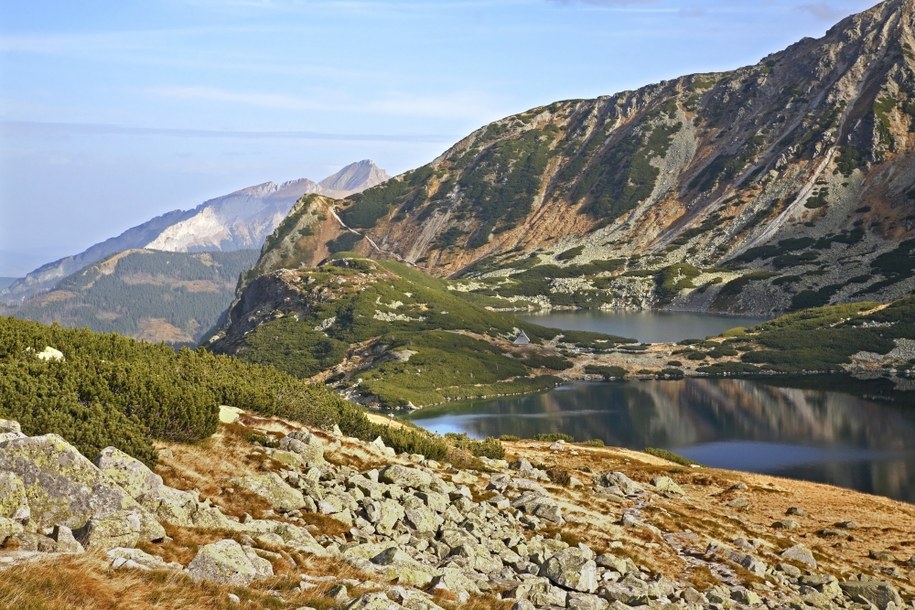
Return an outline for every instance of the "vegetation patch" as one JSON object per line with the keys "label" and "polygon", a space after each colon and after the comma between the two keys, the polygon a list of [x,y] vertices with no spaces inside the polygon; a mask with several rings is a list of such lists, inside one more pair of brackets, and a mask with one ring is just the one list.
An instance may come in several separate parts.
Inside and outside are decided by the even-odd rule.
{"label": "vegetation patch", "polygon": [[594,375],[602,377],[606,381],[614,379],[620,380],[625,378],[626,374],[626,370],[622,367],[616,366],[597,365],[589,364],[584,367],[584,372],[589,375]]}

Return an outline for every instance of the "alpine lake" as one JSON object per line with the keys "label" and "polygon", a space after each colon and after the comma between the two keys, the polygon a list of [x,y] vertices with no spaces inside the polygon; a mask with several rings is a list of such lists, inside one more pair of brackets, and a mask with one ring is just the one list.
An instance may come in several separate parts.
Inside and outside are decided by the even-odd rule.
{"label": "alpine lake", "polygon": [[[639,450],[649,447],[668,449],[706,466],[761,473],[826,483],[915,503],[915,392],[896,392],[890,380],[859,381],[846,376],[811,376],[803,377],[708,378],[568,384],[540,394],[452,403],[415,412],[407,416],[414,424],[437,433],[465,433],[474,439],[507,435],[530,438],[543,433],[566,433],[578,441],[598,439],[609,445]],[[754,326],[764,319],[691,313],[583,311],[531,316],[526,320],[554,328],[594,331],[636,338],[643,342],[672,342],[715,335],[735,326]]]}

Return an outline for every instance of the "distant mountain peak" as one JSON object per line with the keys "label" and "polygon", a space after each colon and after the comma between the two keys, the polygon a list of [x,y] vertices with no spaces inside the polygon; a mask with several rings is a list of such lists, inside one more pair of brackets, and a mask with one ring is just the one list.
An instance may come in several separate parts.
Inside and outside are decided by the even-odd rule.
{"label": "distant mountain peak", "polygon": [[365,159],[348,165],[318,183],[322,193],[331,195],[330,191],[348,191],[363,190],[377,185],[391,178],[384,170],[380,168],[371,160]]}
{"label": "distant mountain peak", "polygon": [[349,165],[318,183],[306,178],[277,183],[270,181],[246,187],[223,196],[207,200],[192,210],[177,210],[150,220],[77,254],[44,265],[0,291],[0,302],[12,305],[22,302],[31,296],[50,290],[63,278],[121,251],[133,249],[148,249],[172,252],[228,251],[259,249],[266,238],[286,215],[297,200],[307,193],[317,193],[334,198],[342,198],[381,183],[390,177],[371,160],[363,160]]}

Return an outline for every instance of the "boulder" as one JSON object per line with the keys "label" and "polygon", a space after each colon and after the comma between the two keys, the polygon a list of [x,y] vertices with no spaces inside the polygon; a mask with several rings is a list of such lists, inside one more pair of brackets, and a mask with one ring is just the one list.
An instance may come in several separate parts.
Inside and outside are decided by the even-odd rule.
{"label": "boulder", "polygon": [[802,544],[798,544],[787,549],[781,553],[781,558],[791,561],[797,562],[803,564],[812,570],[817,568],[817,563],[812,553],[807,547]]}
{"label": "boulder", "polygon": [[229,519],[217,508],[199,501],[194,493],[163,486],[154,498],[145,495],[144,501],[154,512],[159,519],[169,524],[184,527],[192,527],[204,529],[228,529],[238,524]]}
{"label": "boulder", "polygon": [[548,606],[566,607],[567,601],[568,593],[560,587],[555,586],[546,578],[531,578],[521,583],[516,587],[505,592],[503,596],[519,600],[524,600],[528,601],[537,607]]}
{"label": "boulder", "polygon": [[685,495],[684,491],[674,480],[667,476],[657,476],[652,481],[652,485],[660,492],[670,495]]}
{"label": "boulder", "polygon": [[233,485],[250,492],[262,498],[276,510],[283,512],[287,512],[302,507],[305,503],[302,493],[285,482],[275,473],[271,472],[266,474],[249,475],[232,480]]}
{"label": "boulder", "polygon": [[898,608],[902,608],[904,603],[898,591],[891,585],[885,582],[877,580],[863,579],[865,580],[844,582],[839,585],[847,597],[854,601],[860,600],[864,600],[882,609],[887,608],[891,602]]}
{"label": "boulder", "polygon": [[624,497],[634,496],[644,492],[642,486],[632,480],[622,472],[615,471],[606,473],[596,479],[597,484],[604,487],[619,490]]}
{"label": "boulder", "polygon": [[118,547],[110,549],[106,552],[106,556],[111,563],[111,567],[116,570],[121,569],[134,569],[146,571],[157,570],[181,570],[182,566],[177,563],[167,563],[162,559],[135,548],[128,548]]}
{"label": "boulder", "polygon": [[[22,481],[30,512],[30,527],[37,529],[63,525],[88,536],[82,543],[102,544],[119,539],[129,530],[134,544],[140,539],[153,540],[164,537],[164,531],[152,515],[142,507],[126,492],[72,446],[55,433],[41,436],[12,439],[0,444],[0,471],[12,472]],[[120,525],[116,522],[129,520],[128,524]]]}
{"label": "boulder", "polygon": [[610,606],[609,602],[602,598],[592,594],[576,592],[569,592],[567,600],[567,607],[571,610],[607,610]]}
{"label": "boulder", "polygon": [[580,548],[571,547],[556,553],[544,562],[540,570],[540,576],[544,576],[557,585],[569,589],[585,593],[594,593],[597,589],[597,567],[591,553]]}
{"label": "boulder", "polygon": [[347,610],[399,610],[405,608],[389,599],[384,593],[378,592],[372,593],[367,593],[357,598],[346,607]]}
{"label": "boulder", "polygon": [[147,513],[143,511],[125,510],[92,517],[83,527],[76,529],[73,533],[86,549],[104,549],[121,546],[134,546],[142,540],[162,540],[167,536],[163,527]]}
{"label": "boulder", "polygon": [[146,499],[155,505],[155,498],[159,495],[164,484],[162,478],[156,474],[140,461],[113,447],[109,447],[102,450],[94,460],[95,464],[103,474],[113,481],[139,503],[144,504]]}
{"label": "boulder", "polygon": [[281,438],[278,444],[279,449],[296,454],[300,457],[302,463],[309,467],[320,467],[326,464],[323,445],[317,442],[312,440],[318,438],[311,435],[306,437],[295,432],[285,437]]}
{"label": "boulder", "polygon": [[443,523],[443,519],[434,511],[425,505],[422,500],[414,496],[405,496],[403,503],[405,514],[405,521],[410,525],[413,530],[423,533],[431,533],[436,532]]}
{"label": "boulder", "polygon": [[84,548],[81,543],[76,540],[70,528],[63,526],[55,526],[50,537],[56,542],[56,551],[60,553],[79,553],[84,552]]}
{"label": "boulder", "polygon": [[0,419],[0,443],[10,440],[20,438],[24,438],[25,436],[21,431],[20,423],[12,420]]}
{"label": "boulder", "polygon": [[11,519],[0,517],[0,544],[3,544],[9,537],[20,534],[24,531],[23,525],[17,521]]}
{"label": "boulder", "polygon": [[465,571],[457,568],[446,567],[441,570],[441,575],[436,577],[432,583],[434,589],[443,589],[457,596],[459,602],[464,603],[473,595],[479,594],[480,590],[476,583],[466,575]]}
{"label": "boulder", "polygon": [[[201,547],[194,558],[187,567],[187,574],[196,581],[206,581],[237,586],[246,586],[256,579],[266,574],[267,570],[261,566],[257,566],[239,543],[230,539],[226,539]],[[272,575],[272,567],[267,574]]]}
{"label": "boulder", "polygon": [[511,506],[527,513],[547,520],[556,523],[561,524],[565,523],[562,514],[561,509],[554,499],[548,496],[543,496],[534,492],[525,492],[512,502]]}
{"label": "boulder", "polygon": [[26,522],[30,516],[30,511],[24,485],[20,478],[15,474],[11,472],[0,472],[0,518],[5,518],[21,522]]}
{"label": "boulder", "polygon": [[401,487],[422,490],[428,489],[432,482],[432,476],[428,473],[422,470],[416,468],[393,464],[386,467],[379,472],[379,481],[390,484],[396,485]]}

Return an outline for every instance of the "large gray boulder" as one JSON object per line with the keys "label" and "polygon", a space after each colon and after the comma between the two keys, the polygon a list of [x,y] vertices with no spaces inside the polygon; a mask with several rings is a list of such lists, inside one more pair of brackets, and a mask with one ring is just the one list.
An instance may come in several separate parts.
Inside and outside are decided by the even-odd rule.
{"label": "large gray boulder", "polygon": [[144,540],[160,540],[166,538],[166,532],[159,523],[146,512],[129,509],[92,516],[84,526],[73,531],[74,536],[79,540],[86,549],[104,549],[122,546],[126,547],[133,546]]}
{"label": "large gray boulder", "polygon": [[402,487],[423,490],[427,489],[432,483],[432,476],[428,473],[419,469],[397,464],[392,464],[381,470],[379,474],[379,479],[381,482],[395,485]]}
{"label": "large gray boulder", "polygon": [[594,481],[601,486],[613,490],[623,496],[630,497],[644,493],[644,488],[621,472],[616,471],[603,474]]}
{"label": "large gray boulder", "polygon": [[324,441],[315,435],[307,431],[302,430],[300,431],[295,431],[280,439],[278,446],[281,450],[287,451],[298,455],[302,463],[307,467],[313,466],[318,467],[324,466],[326,463],[324,456]]}
{"label": "large gray boulder", "polygon": [[783,559],[800,563],[806,566],[812,570],[816,570],[817,563],[811,551],[804,544],[797,544],[787,549],[780,554]]}
{"label": "large gray boulder", "polygon": [[305,499],[300,491],[290,486],[275,473],[271,472],[262,474],[245,476],[232,480],[233,485],[252,493],[264,499],[271,507],[281,512],[286,512],[300,508],[305,504]]}
{"label": "large gray boulder", "polygon": [[94,462],[101,472],[113,481],[139,503],[144,504],[148,502],[154,506],[164,484],[161,476],[156,474],[140,461],[114,447],[109,447],[102,450]]}
{"label": "large gray boulder", "polygon": [[[35,530],[61,525],[71,528],[87,548],[94,546],[103,546],[115,541],[121,546],[135,544],[140,540],[157,540],[165,537],[165,531],[152,515],[142,507],[126,492],[56,433],[41,436],[18,438],[0,443],[0,472],[14,473],[22,482],[30,511],[29,528]],[[114,522],[130,520],[123,528]]]}
{"label": "large gray boulder", "polygon": [[858,601],[863,600],[872,604],[881,609],[886,609],[892,602],[898,608],[902,608],[904,603],[898,591],[891,585],[883,581],[867,579],[863,579],[858,581],[850,581],[841,583],[840,587],[847,597],[854,601]]}
{"label": "large gray boulder", "polygon": [[248,552],[236,541],[230,539],[226,539],[206,545],[200,548],[197,554],[187,567],[187,574],[196,581],[206,581],[237,586],[246,586],[256,579],[272,576],[272,566],[266,561]]}
{"label": "large gray boulder", "polygon": [[548,496],[541,495],[535,492],[525,492],[512,501],[511,506],[527,513],[558,524],[566,523],[563,518],[561,509],[555,500]]}
{"label": "large gray boulder", "polygon": [[594,593],[597,589],[597,566],[592,553],[577,547],[571,547],[556,553],[543,563],[540,570],[540,575],[545,577],[555,584],[565,588],[584,593]]}
{"label": "large gray boulder", "polygon": [[403,606],[389,599],[384,593],[377,592],[363,594],[345,607],[348,610],[396,610],[403,609]]}

